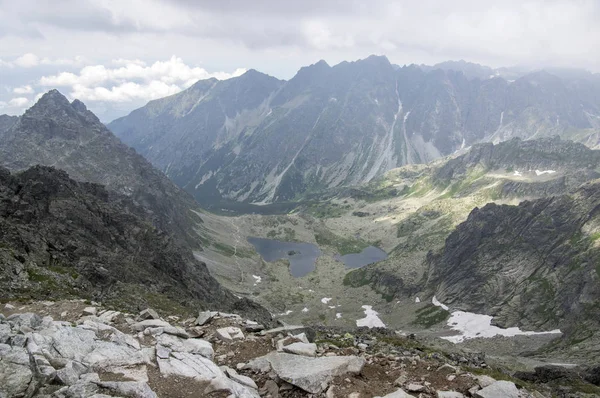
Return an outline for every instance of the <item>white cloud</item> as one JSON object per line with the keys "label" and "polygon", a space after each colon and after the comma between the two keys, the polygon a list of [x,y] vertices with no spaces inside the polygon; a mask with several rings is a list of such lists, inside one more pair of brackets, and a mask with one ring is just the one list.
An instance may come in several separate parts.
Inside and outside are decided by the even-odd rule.
{"label": "white cloud", "polygon": [[8,102],[8,106],[10,107],[21,108],[25,106],[29,103],[29,99],[28,99],[24,97],[17,97],[12,99]]}
{"label": "white cloud", "polygon": [[76,56],[72,58],[54,58],[45,57],[41,59],[40,64],[44,65],[61,66],[82,66],[88,62],[85,57],[81,56]]}
{"label": "white cloud", "polygon": [[20,95],[27,94],[32,94],[34,91],[33,87],[30,85],[27,85],[19,87],[13,89],[13,93],[18,94],[22,94]]}
{"label": "white cloud", "polygon": [[118,66],[114,67],[102,65],[89,65],[82,68],[79,73],[63,72],[56,75],[42,77],[38,83],[43,87],[71,87],[70,97],[82,100],[117,102],[126,102],[134,100],[150,100],[174,94],[202,79],[207,79],[212,77],[222,80],[241,75],[247,70],[240,68],[231,73],[223,72],[209,72],[203,68],[189,66],[180,58],[173,56],[167,61],[158,61],[148,66],[143,61],[119,59],[114,60],[110,63]]}
{"label": "white cloud", "polygon": [[28,68],[33,67],[38,65],[40,61],[38,56],[32,53],[27,53],[17,58],[14,62],[16,65],[21,67]]}
{"label": "white cloud", "polygon": [[10,62],[5,61],[0,58],[0,67],[5,67],[12,68],[14,65]]}

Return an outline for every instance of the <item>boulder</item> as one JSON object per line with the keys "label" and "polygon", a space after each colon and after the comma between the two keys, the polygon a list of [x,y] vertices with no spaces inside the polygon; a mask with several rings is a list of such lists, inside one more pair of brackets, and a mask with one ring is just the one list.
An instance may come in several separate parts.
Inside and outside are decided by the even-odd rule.
{"label": "boulder", "polygon": [[485,375],[476,376],[476,378],[477,382],[481,388],[484,388],[489,386],[496,382],[497,381],[493,378],[489,376]]}
{"label": "boulder", "polygon": [[480,390],[475,393],[475,397],[480,398],[519,398],[519,392],[517,388],[514,383],[508,381],[504,381],[500,380],[502,381],[497,381],[490,385]]}
{"label": "boulder", "polygon": [[398,390],[392,393],[386,395],[382,397],[374,397],[377,398],[414,398],[413,396],[407,393],[401,389],[398,389]]}
{"label": "boulder", "polygon": [[166,334],[163,334],[157,337],[157,352],[158,350],[158,346],[167,347],[172,351],[189,353],[194,354],[198,354],[212,360],[214,356],[214,351],[212,345],[207,341],[200,339],[183,339],[179,337]]}
{"label": "boulder", "polygon": [[361,372],[363,367],[366,362],[364,358],[353,356],[337,356],[313,358],[285,353],[273,352],[264,357],[270,364],[273,370],[279,378],[300,388],[312,394],[319,394],[325,390],[334,377],[346,374],[357,374]]}
{"label": "boulder", "polygon": [[62,384],[67,386],[71,386],[79,381],[79,377],[83,374],[88,372],[88,368],[83,364],[79,362],[73,361],[68,361],[64,368],[60,369],[56,372],[56,379]]}
{"label": "boulder", "polygon": [[89,307],[85,307],[82,312],[83,316],[95,316],[97,313],[97,308],[95,307],[91,307],[91,306]]}
{"label": "boulder", "polygon": [[204,394],[210,394],[214,392],[223,392],[228,394],[236,398],[260,398],[260,396],[256,390],[240,384],[234,381],[223,376],[223,377],[214,378],[209,384],[204,391]]}
{"label": "boulder", "polygon": [[221,328],[216,330],[216,335],[219,339],[224,341],[243,340],[245,337],[243,333],[240,328],[236,327],[227,327]]}
{"label": "boulder", "polygon": [[421,392],[425,390],[425,386],[415,383],[410,383],[404,388],[410,392]]}
{"label": "boulder", "polygon": [[211,320],[214,316],[212,312],[208,311],[203,311],[205,312],[199,312],[199,316],[197,318],[195,322],[196,325],[202,326],[204,325]]}
{"label": "boulder", "polygon": [[463,394],[458,392],[450,391],[437,391],[437,398],[465,398]]}
{"label": "boulder", "polygon": [[313,343],[296,342],[289,345],[283,347],[283,351],[292,354],[301,355],[309,357],[316,357],[317,345]]}
{"label": "boulder", "polygon": [[218,366],[208,359],[200,355],[181,352],[171,352],[168,359],[157,358],[157,360],[161,374],[168,376],[171,375],[193,378],[199,381],[204,382],[209,381],[217,377],[224,377],[224,374]]}
{"label": "boulder", "polygon": [[7,397],[22,396],[28,388],[33,379],[34,375],[30,367],[29,355],[25,349],[21,347],[11,347],[4,344],[0,344],[0,396]]}
{"label": "boulder", "polygon": [[157,396],[145,382],[133,382],[135,381],[119,382],[110,381],[108,382],[96,382],[97,385],[103,388],[108,389],[116,393],[125,397],[136,398],[157,398]]}
{"label": "boulder", "polygon": [[167,322],[159,319],[150,319],[139,322],[138,322],[132,325],[132,329],[139,332],[139,331],[143,331],[148,328],[168,327],[172,326]]}
{"label": "boulder", "polygon": [[139,315],[141,319],[145,320],[152,319],[160,319],[160,317],[158,313],[154,310],[152,308],[148,308],[142,311],[141,311]]}
{"label": "boulder", "polygon": [[229,378],[233,380],[238,383],[254,389],[258,390],[258,387],[254,381],[254,380],[249,377],[243,375],[239,375],[234,369],[227,367],[225,367],[225,372]]}

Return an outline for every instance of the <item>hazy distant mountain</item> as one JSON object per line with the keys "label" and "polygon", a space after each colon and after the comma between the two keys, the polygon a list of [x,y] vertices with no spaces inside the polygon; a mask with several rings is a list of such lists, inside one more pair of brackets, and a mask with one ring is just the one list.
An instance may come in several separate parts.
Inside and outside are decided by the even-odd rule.
{"label": "hazy distant mountain", "polygon": [[110,129],[125,142],[135,148],[178,184],[204,203],[228,200],[265,203],[292,200],[312,190],[366,182],[392,168],[411,163],[424,163],[478,142],[498,142],[514,137],[527,139],[559,134],[596,148],[600,142],[600,79],[595,75],[582,73],[575,76],[561,77],[542,71],[527,74],[514,80],[499,77],[489,68],[464,62],[449,62],[428,68],[417,66],[394,67],[385,57],[372,57],[354,62],[344,62],[332,67],[323,61],[303,68],[290,81],[281,81],[255,71],[227,81],[205,80],[176,95],[155,101],[109,124]]}

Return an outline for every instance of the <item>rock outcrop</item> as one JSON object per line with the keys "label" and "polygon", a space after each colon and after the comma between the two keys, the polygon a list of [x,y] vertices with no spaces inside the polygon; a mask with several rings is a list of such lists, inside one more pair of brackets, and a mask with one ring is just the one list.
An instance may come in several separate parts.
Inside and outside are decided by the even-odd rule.
{"label": "rock outcrop", "polygon": [[442,250],[429,256],[430,273],[426,284],[439,300],[452,308],[493,315],[496,323],[502,326],[519,326],[528,330],[547,330],[559,328],[566,334],[566,342],[578,341],[593,353],[597,348],[599,310],[600,286],[600,248],[598,239],[600,235],[600,181],[596,180],[582,186],[573,194],[527,201],[515,206],[488,204],[482,208],[473,210],[466,221],[458,226],[448,237]]}
{"label": "rock outcrop", "polygon": [[270,315],[264,308],[246,299],[239,299],[218,284],[203,264],[195,259],[190,251],[145,219],[146,212],[127,197],[109,192],[101,185],[78,182],[72,179],[63,171],[52,168],[38,166],[12,176],[6,169],[0,169],[0,260],[3,265],[0,271],[0,296],[3,300],[30,297],[41,299],[51,298],[82,297],[98,301],[111,302],[118,307],[136,311],[157,300],[161,302],[161,310],[169,312],[186,305],[190,308],[210,308],[241,313],[251,319],[262,322],[270,323]]}

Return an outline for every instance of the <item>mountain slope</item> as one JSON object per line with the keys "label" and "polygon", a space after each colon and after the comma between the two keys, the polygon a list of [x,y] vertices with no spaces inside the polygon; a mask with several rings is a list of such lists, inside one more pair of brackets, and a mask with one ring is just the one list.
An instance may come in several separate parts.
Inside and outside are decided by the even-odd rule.
{"label": "mountain slope", "polygon": [[525,74],[513,81],[501,77],[483,78],[489,71],[483,67],[462,63],[447,63],[432,67],[408,66],[397,68],[384,57],[372,57],[354,62],[343,62],[332,67],[323,61],[303,68],[290,81],[281,81],[255,71],[226,81],[205,80],[176,95],[155,101],[109,124],[110,129],[125,142],[138,150],[179,185],[203,203],[220,203],[230,200],[261,204],[298,199],[308,192],[327,188],[365,183],[393,168],[407,164],[428,162],[479,142],[499,142],[515,137],[526,139],[555,135],[572,138],[594,148],[600,144],[600,78],[591,74],[552,74],[542,71]]}
{"label": "mountain slope", "polygon": [[0,258],[3,266],[0,272],[0,288],[2,299],[31,298],[43,299],[84,298],[105,302],[116,307],[136,311],[141,307],[149,305],[165,310],[202,308],[244,312],[261,321],[267,321],[271,318],[265,309],[245,299],[238,299],[222,287],[209,274],[204,264],[196,261],[191,253],[145,219],[145,210],[134,204],[128,197],[108,191],[101,185],[74,181],[63,171],[47,167],[37,166],[12,176],[7,169],[0,168]]}
{"label": "mountain slope", "polygon": [[596,180],[584,185],[572,194],[526,201],[516,206],[489,204],[480,209],[474,209],[466,221],[447,237],[443,250],[428,257],[430,271],[427,283],[441,301],[454,308],[493,315],[496,322],[503,326],[524,326],[535,330],[561,327],[571,341],[580,343],[592,337],[598,340],[600,310],[600,181]]}
{"label": "mountain slope", "polygon": [[190,210],[197,209],[197,205],[192,198],[173,184],[164,174],[157,170],[141,156],[125,145],[106,128],[80,101],[76,100],[71,103],[55,89],[43,95],[37,103],[20,117],[3,133],[0,142],[0,164],[14,171],[23,170],[37,164],[56,167],[64,170],[74,179],[102,184],[111,190],[129,197],[135,202],[147,210],[147,216],[162,230],[171,234],[175,238],[198,248],[198,237],[194,230],[196,225],[201,219]]}

